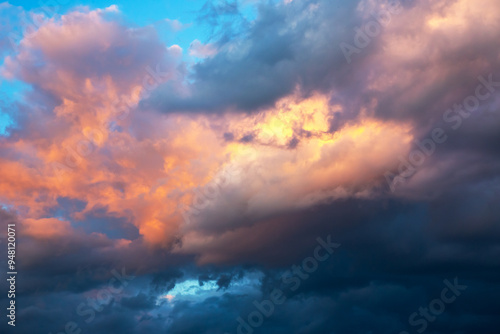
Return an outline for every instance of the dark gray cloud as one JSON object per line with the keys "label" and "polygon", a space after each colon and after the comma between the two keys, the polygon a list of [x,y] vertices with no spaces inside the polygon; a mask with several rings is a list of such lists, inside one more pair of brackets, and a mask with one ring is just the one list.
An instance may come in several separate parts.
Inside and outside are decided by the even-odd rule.
{"label": "dark gray cloud", "polygon": [[104,207],[95,207],[85,215],[83,219],[72,224],[76,229],[80,229],[89,234],[93,232],[105,234],[109,239],[124,239],[133,240],[139,238],[139,231],[135,225],[128,219],[124,217],[113,216],[113,213],[108,212],[108,208]]}
{"label": "dark gray cloud", "polygon": [[220,52],[214,56],[199,63],[194,66],[188,96],[184,96],[173,83],[168,83],[157,91],[145,105],[153,106],[163,112],[201,111],[218,112],[233,109],[249,111],[273,105],[276,100],[291,93],[299,84],[304,95],[316,89],[325,90],[330,89],[332,78],[340,76],[337,80],[342,81],[342,69],[346,67],[345,59],[338,45],[343,37],[342,32],[346,26],[356,22],[354,11],[356,4],[339,1],[295,1],[288,5],[280,4],[263,4],[258,7],[259,12],[257,21],[226,43],[219,43]]}
{"label": "dark gray cloud", "polygon": [[[398,333],[404,330],[414,334],[416,328],[408,323],[408,316],[440,295],[444,279],[459,278],[459,283],[469,286],[465,293],[433,322],[429,322],[428,333],[496,333],[499,324],[498,319],[500,291],[497,286],[499,258],[498,211],[490,202],[495,194],[479,192],[477,188],[459,186],[433,199],[425,201],[377,200],[344,200],[285,217],[288,226],[270,224],[267,228],[269,239],[260,234],[258,247],[250,248],[245,243],[224,250],[233,254],[233,265],[215,266],[194,266],[192,260],[158,260],[161,255],[148,253],[139,247],[130,252],[142,251],[138,260],[119,254],[105,262],[101,256],[89,259],[89,267],[76,271],[83,258],[74,258],[72,264],[64,265],[67,254],[53,253],[57,264],[43,263],[53,284],[43,283],[42,267],[23,267],[26,274],[36,269],[36,280],[28,280],[22,275],[20,281],[24,286],[40,286],[36,290],[22,289],[20,296],[20,330],[25,333],[38,328],[54,332],[68,321],[74,321],[84,330],[99,334],[118,328],[126,333],[141,333],[147,330],[174,333],[236,333],[238,317],[245,318],[256,309],[252,302],[267,298],[275,287],[283,290],[287,300],[283,305],[277,305],[275,311],[255,333]],[[78,304],[85,300],[82,293],[103,287],[110,278],[109,271],[118,265],[141,270],[124,297],[110,302],[89,325],[74,312]],[[293,292],[280,276],[293,265],[298,265],[313,252],[318,235],[324,238],[330,234],[333,240],[343,245]],[[191,277],[202,283],[214,280],[223,294],[192,301],[175,301],[169,306],[156,304],[156,298]],[[225,290],[252,270],[264,272],[259,296]],[[16,218],[3,211],[3,221]],[[84,247],[95,247],[86,239]],[[247,235],[256,235],[256,231],[247,231]]]}

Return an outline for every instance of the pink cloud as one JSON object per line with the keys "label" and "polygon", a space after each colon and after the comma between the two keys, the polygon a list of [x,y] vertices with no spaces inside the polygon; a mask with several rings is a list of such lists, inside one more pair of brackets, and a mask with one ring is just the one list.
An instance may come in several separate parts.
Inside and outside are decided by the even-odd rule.
{"label": "pink cloud", "polygon": [[204,44],[202,43],[198,40],[194,40],[191,44],[189,50],[189,54],[192,56],[199,58],[203,58],[210,57],[216,54],[217,54],[217,49],[214,45],[210,43]]}

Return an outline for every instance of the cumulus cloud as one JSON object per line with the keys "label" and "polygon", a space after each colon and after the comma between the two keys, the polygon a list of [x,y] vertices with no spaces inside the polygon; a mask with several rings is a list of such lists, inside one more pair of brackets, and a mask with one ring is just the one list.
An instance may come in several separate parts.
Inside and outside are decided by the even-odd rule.
{"label": "cumulus cloud", "polygon": [[[55,331],[73,317],[76,306],[104,286],[111,276],[111,268],[125,268],[137,277],[120,298],[105,304],[92,323],[76,319],[81,328],[93,333],[164,331],[183,333],[236,332],[238,316],[244,317],[254,310],[254,300],[265,298],[275,288],[283,289],[288,300],[260,329],[263,333],[298,333],[397,332],[409,329],[408,316],[439,294],[443,279],[457,276],[473,289],[432,325],[435,333],[494,333],[498,325],[497,289],[499,249],[498,168],[500,54],[498,48],[500,8],[496,0],[400,1],[391,13],[388,3],[368,0],[356,1],[296,0],[258,3],[256,20],[245,22],[237,2],[206,3],[198,18],[213,27],[213,37],[205,43],[195,40],[188,50],[162,43],[153,27],[130,27],[124,23],[117,6],[93,10],[82,7],[59,16],[42,19],[39,27],[20,39],[1,67],[2,76],[9,80],[19,80],[30,86],[22,99],[8,108],[17,126],[0,139],[0,222],[17,222],[22,240],[22,306],[22,331]],[[330,235],[343,249],[303,283],[298,291],[288,291],[280,276],[314,251],[317,237]],[[417,149],[425,158],[394,190],[387,184],[386,172],[399,174]],[[458,108],[478,92],[490,94],[470,113]],[[437,128],[446,138],[427,155],[422,149]],[[192,298],[180,298],[192,281],[206,290]],[[379,25],[379,33],[368,30],[385,14],[390,19]],[[199,59],[193,64],[182,61],[183,51]],[[342,42],[357,50],[347,57]],[[174,30],[180,30],[181,22],[168,20]],[[1,4],[1,8],[17,12],[17,7]],[[253,287],[250,291],[240,287],[241,281]],[[225,21],[242,22],[237,29]]]}

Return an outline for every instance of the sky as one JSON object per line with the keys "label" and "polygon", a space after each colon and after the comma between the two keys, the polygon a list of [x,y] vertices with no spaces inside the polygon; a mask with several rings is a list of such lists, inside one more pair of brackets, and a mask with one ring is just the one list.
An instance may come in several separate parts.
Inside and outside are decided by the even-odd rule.
{"label": "sky", "polygon": [[[9,260],[15,262],[15,296],[11,296],[13,285],[4,279],[0,285],[1,333],[92,334],[124,333],[215,334],[414,334],[498,334],[500,323],[500,113],[500,3],[496,0],[279,0],[93,1],[52,0],[0,2],[0,237],[0,268],[9,279]],[[15,258],[10,251],[8,227],[15,225]],[[15,317],[6,309],[15,301]]]}

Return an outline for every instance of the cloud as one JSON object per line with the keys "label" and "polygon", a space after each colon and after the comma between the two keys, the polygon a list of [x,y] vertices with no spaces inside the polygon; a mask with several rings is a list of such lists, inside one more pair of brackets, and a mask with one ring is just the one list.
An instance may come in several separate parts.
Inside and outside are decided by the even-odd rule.
{"label": "cloud", "polygon": [[[234,108],[249,111],[271,106],[279,99],[292,93],[299,85],[305,95],[313,89],[328,89],[325,82],[334,72],[342,72],[334,68],[337,63],[341,68],[344,61],[342,54],[333,46],[342,36],[336,35],[335,22],[329,26],[320,24],[325,21],[336,22],[334,18],[347,17],[355,9],[355,5],[332,2],[323,2],[315,4],[302,1],[286,5],[282,4],[259,7],[259,17],[248,28],[229,41],[225,41],[224,36],[220,40],[217,55],[195,65],[192,83],[184,87],[188,94],[180,95],[167,85],[147,102],[164,112],[189,111],[200,111],[219,112]],[[315,44],[321,43],[326,40],[330,42],[324,47],[311,47]],[[220,18],[222,14],[209,17]]]}
{"label": "cloud", "polygon": [[191,44],[189,50],[189,54],[192,56],[199,58],[203,58],[210,57],[216,54],[217,50],[214,45],[210,44],[211,43],[205,44],[202,43],[198,40],[194,40]]}
{"label": "cloud", "polygon": [[[75,11],[47,21],[27,39],[21,40],[17,54],[6,58],[3,70],[4,75],[21,79],[36,88],[25,96],[33,105],[20,105],[19,129],[2,142],[1,164],[7,178],[1,184],[4,202],[25,208],[24,217],[38,221],[55,212],[59,197],[73,198],[88,203],[71,215],[72,224],[111,234],[101,221],[89,218],[97,207],[107,207],[104,220],[133,239],[141,234],[148,242],[169,247],[182,239],[179,249],[194,249],[201,254],[208,238],[198,232],[217,234],[275,219],[290,210],[298,211],[342,198],[367,198],[379,196],[384,172],[397,168],[399,161],[429,129],[427,123],[440,124],[443,109],[468,86],[476,88],[477,76],[467,75],[461,66],[445,62],[448,52],[457,52],[457,63],[471,62],[468,73],[495,69],[497,59],[485,52],[483,62],[476,62],[466,55],[464,40],[456,38],[447,26],[469,26],[473,22],[465,13],[479,14],[461,2],[423,3],[419,6],[405,5],[403,9],[351,66],[346,62],[338,45],[321,43],[326,40],[339,42],[355,35],[324,24],[332,17],[344,17],[343,27],[374,20],[367,13],[383,8],[370,2],[349,5],[326,2],[295,1],[287,4],[260,5],[258,18],[243,34],[226,43],[219,43],[218,52],[194,65],[191,84],[180,83],[188,73],[173,46],[168,48],[161,44],[152,28],[129,28],[107,16],[116,9]],[[186,224],[178,203],[190,206],[198,199],[196,194],[227,169],[247,173],[232,180],[217,198],[213,199],[191,226]],[[440,177],[444,185],[461,181],[456,179],[444,182],[442,171],[433,170],[429,162],[418,171],[401,190],[412,191],[414,197],[425,197],[428,187]],[[164,115],[148,105],[148,95],[154,90],[150,103],[159,96],[169,104],[169,93],[189,110],[207,113],[182,113],[184,106]],[[485,149],[496,133],[493,126],[485,136],[468,143],[484,149],[474,161],[480,171],[484,161],[496,161],[493,148]],[[462,154],[457,132],[442,149],[451,152],[432,164],[452,168]],[[424,52],[400,54],[400,46],[410,42],[409,37],[422,24],[425,28],[416,41],[427,51],[433,48],[432,61],[424,62]],[[480,34],[487,25],[496,23],[493,10],[484,21],[470,30],[484,38],[483,47],[495,36],[493,32]],[[128,106],[126,119],[116,119],[117,101]],[[484,126],[471,118],[470,124],[459,130],[475,133]],[[221,10],[224,15],[237,15],[236,7],[228,3]],[[482,106],[480,112],[496,107],[493,99]],[[254,113],[225,113],[241,109]]]}
{"label": "cloud", "polygon": [[179,31],[186,28],[190,26],[190,24],[184,24],[178,20],[176,19],[172,20],[167,18],[165,21],[173,31]]}
{"label": "cloud", "polygon": [[[296,1],[259,3],[257,20],[233,27],[243,20],[237,2],[207,3],[198,18],[211,24],[213,36],[206,44],[195,40],[188,51],[200,60],[194,64],[183,62],[180,46],[163,44],[152,27],[127,27],[116,7],[92,10],[81,8],[48,20],[22,39],[2,64],[2,76],[29,84],[22,100],[7,106],[17,126],[0,139],[0,222],[15,221],[19,228],[20,285],[24,289],[20,299],[20,332],[57,331],[73,318],[83,330],[94,333],[125,332],[213,333],[236,332],[238,316],[247,317],[255,308],[254,301],[264,299],[274,288],[287,289],[280,276],[314,251],[316,238],[330,235],[343,249],[302,284],[298,292],[286,290],[287,301],[258,329],[263,333],[300,333],[397,332],[412,329],[407,317],[441,291],[443,279],[457,276],[472,288],[429,327],[429,333],[494,333],[498,327],[498,294],[493,282],[498,281],[498,166],[499,100],[496,90],[454,130],[442,115],[462,115],[453,106],[476,92],[480,76],[500,82],[498,47],[500,8],[495,0],[402,2],[401,11],[348,62],[339,43],[356,44],[358,28],[365,29],[386,6],[376,1]],[[112,268],[125,268],[137,277],[120,298],[107,303],[91,324],[74,317],[76,307],[110,280]],[[394,193],[387,186],[384,173],[397,170],[400,164],[438,126],[448,137]],[[204,290],[187,298],[173,294],[204,285]]]}

